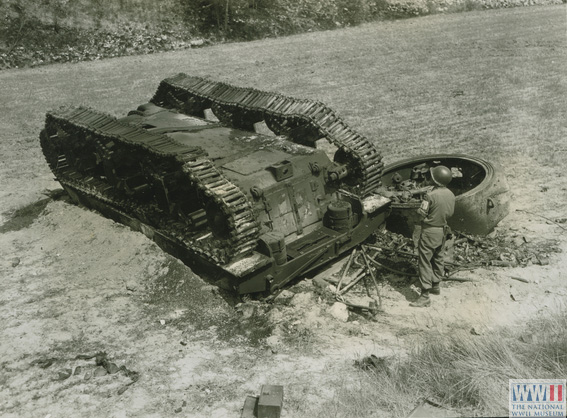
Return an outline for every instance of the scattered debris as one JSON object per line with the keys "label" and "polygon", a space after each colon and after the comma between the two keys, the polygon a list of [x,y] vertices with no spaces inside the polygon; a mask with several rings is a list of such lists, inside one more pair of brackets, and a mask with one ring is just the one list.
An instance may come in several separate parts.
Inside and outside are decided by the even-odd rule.
{"label": "scattered debris", "polygon": [[93,375],[95,377],[100,377],[104,376],[108,374],[107,370],[105,368],[101,366],[99,366],[94,370]]}
{"label": "scattered debris", "polygon": [[448,281],[467,282],[474,282],[477,280],[470,278],[464,278],[452,276],[447,276],[442,280],[444,281]]}
{"label": "scattered debris", "polygon": [[372,353],[370,356],[365,357],[360,360],[355,360],[354,365],[364,370],[387,370],[387,359],[384,357],[378,357]]}
{"label": "scattered debris", "polygon": [[518,339],[520,341],[526,344],[530,344],[534,342],[534,338],[533,334],[528,333],[526,334],[521,334]]}
{"label": "scattered debris", "polygon": [[241,418],[278,418],[280,417],[283,405],[283,386],[277,385],[263,385],[261,389],[260,396],[247,396],[245,400],[244,406],[241,414]]}
{"label": "scattered debris", "polygon": [[479,336],[483,335],[479,332],[473,327],[472,329],[471,327],[470,334],[477,336]]}
{"label": "scattered debris", "polygon": [[[99,352],[92,355],[77,355],[73,360],[88,360],[95,359],[95,368],[87,370],[86,371],[83,377],[84,380],[89,380],[93,377],[101,377],[110,374],[115,374],[119,372],[123,372],[125,376],[130,378],[132,380],[122,387],[118,392],[118,394],[122,394],[127,388],[138,380],[140,376],[138,372],[132,371],[127,368],[123,364],[120,368],[114,363],[109,361],[106,352]],[[65,380],[73,376],[79,376],[87,366],[78,365],[74,369],[66,368],[58,371],[58,375],[53,379],[61,381]],[[50,358],[45,359],[38,359],[31,362],[31,365],[36,365],[44,369],[49,367],[56,362],[64,360],[65,359]]]}
{"label": "scattered debris", "polygon": [[254,314],[256,309],[256,306],[250,303],[241,303],[237,305],[236,306],[236,310],[242,314],[242,319],[247,319],[251,318]]}
{"label": "scattered debris", "polygon": [[51,366],[57,359],[55,358],[49,358],[45,359],[40,359],[32,361],[31,363],[32,367],[34,365],[38,365],[40,368],[45,369]]}
{"label": "scattered debris", "polygon": [[126,290],[130,291],[131,292],[136,292],[138,287],[136,282],[132,281],[130,281],[125,284]]}
{"label": "scattered debris", "polygon": [[241,414],[241,418],[256,418],[258,417],[257,412],[257,407],[258,397],[254,396],[248,395],[245,400],[244,406]]}
{"label": "scattered debris", "polygon": [[546,291],[543,293],[550,294],[554,294],[562,296],[567,296],[567,294],[560,292],[556,292],[548,290],[544,290]]}
{"label": "scattered debris", "polygon": [[279,418],[283,404],[283,386],[277,385],[264,385],[262,386],[257,408],[258,412],[258,418]]}
{"label": "scattered debris", "polygon": [[531,282],[527,279],[515,276],[510,276],[510,278],[524,283],[529,283]]}
{"label": "scattered debris", "polygon": [[566,230],[566,228],[561,225],[560,222],[556,221],[546,217],[530,211],[522,209],[516,209],[516,211],[522,212],[537,216],[542,218],[560,227],[561,229]]}
{"label": "scattered debris", "polygon": [[70,369],[65,369],[60,371],[59,370],[57,378],[54,379],[56,380],[65,380],[69,378],[72,374],[72,370]]}
{"label": "scattered debris", "polygon": [[294,293],[286,289],[284,289],[274,298],[274,302],[277,303],[287,304],[294,296]]}
{"label": "scattered debris", "polygon": [[[498,231],[486,236],[475,236],[459,232],[453,233],[455,239],[452,247],[453,256],[445,259],[446,268],[450,273],[456,271],[484,266],[511,267],[522,267],[532,264],[545,265],[549,263],[549,254],[562,252],[556,240],[532,240],[511,231]],[[383,256],[378,262],[385,268],[397,274],[403,274],[409,276],[415,275],[417,254],[414,249],[415,245],[414,241],[401,235],[385,231],[375,234],[376,242],[366,247],[382,252]],[[413,271],[407,271],[405,267],[409,265]]]}
{"label": "scattered debris", "polygon": [[508,261],[496,260],[492,260],[491,263],[492,266],[505,267],[516,267],[517,265],[518,264],[514,261]]}
{"label": "scattered debris", "polygon": [[322,277],[316,277],[312,279],[312,283],[317,287],[321,289],[327,289],[329,285],[329,282],[325,279]]}

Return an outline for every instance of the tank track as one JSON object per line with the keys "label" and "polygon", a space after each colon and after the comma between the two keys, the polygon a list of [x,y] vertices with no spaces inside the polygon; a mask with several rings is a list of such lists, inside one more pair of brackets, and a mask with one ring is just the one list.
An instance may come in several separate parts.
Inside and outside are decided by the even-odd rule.
{"label": "tank track", "polygon": [[348,167],[349,174],[345,181],[351,191],[363,197],[369,195],[380,185],[383,166],[382,156],[369,140],[352,129],[332,110],[322,103],[305,99],[297,99],[255,89],[238,87],[180,73],[175,76],[162,81],[151,102],[159,106],[175,109],[185,114],[202,117],[205,109],[211,108],[221,122],[231,127],[253,131],[253,125],[258,122],[265,121],[268,127],[278,135],[287,135],[293,142],[314,146],[315,141],[323,137],[338,148],[334,160]]}
{"label": "tank track", "polygon": [[[260,231],[252,206],[244,193],[227,179],[206,157],[206,153],[199,147],[191,147],[178,143],[168,136],[152,133],[140,128],[121,123],[111,116],[85,108],[76,108],[47,113],[46,128],[41,135],[41,146],[51,169],[61,183],[83,195],[101,202],[144,221],[150,219],[154,211],[159,211],[155,203],[143,203],[137,198],[139,190],[130,190],[116,173],[120,167],[113,160],[113,153],[120,151],[135,155],[136,160],[140,162],[142,170],[163,183],[167,175],[181,177],[180,182],[191,186],[202,199],[203,206],[214,205],[217,214],[222,214],[222,223],[227,227],[221,238],[200,239],[192,229],[194,225],[190,220],[175,219],[162,212],[158,228],[195,252],[215,263],[225,263],[249,253],[255,248]],[[90,162],[85,157],[77,163],[73,156],[74,147],[82,148],[78,154],[87,154],[91,150],[96,157],[92,157]],[[102,164],[104,168],[103,175],[93,175],[92,166]],[[196,216],[204,223],[205,211],[199,210]],[[140,185],[138,189],[148,189],[148,183]]]}

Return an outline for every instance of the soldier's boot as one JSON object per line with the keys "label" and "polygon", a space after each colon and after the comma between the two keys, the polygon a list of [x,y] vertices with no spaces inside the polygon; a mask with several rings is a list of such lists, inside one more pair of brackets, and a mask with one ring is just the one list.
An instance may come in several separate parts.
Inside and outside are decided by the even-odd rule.
{"label": "soldier's boot", "polygon": [[418,299],[410,304],[411,307],[427,307],[431,305],[431,301],[429,295],[429,291],[427,290],[422,290],[422,292]]}
{"label": "soldier's boot", "polygon": [[440,283],[438,282],[432,284],[432,288],[429,290],[429,294],[436,295],[440,295]]}

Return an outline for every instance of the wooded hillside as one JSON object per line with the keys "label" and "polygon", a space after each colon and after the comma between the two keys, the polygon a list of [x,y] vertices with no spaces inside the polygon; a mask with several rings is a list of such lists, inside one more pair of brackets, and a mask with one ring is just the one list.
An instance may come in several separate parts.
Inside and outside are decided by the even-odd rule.
{"label": "wooded hillside", "polygon": [[193,47],[219,42],[249,40],[344,27],[381,19],[397,19],[437,13],[449,13],[482,9],[562,3],[567,0],[163,0],[157,1],[141,0],[0,0],[0,69],[35,66],[53,62],[72,62]]}

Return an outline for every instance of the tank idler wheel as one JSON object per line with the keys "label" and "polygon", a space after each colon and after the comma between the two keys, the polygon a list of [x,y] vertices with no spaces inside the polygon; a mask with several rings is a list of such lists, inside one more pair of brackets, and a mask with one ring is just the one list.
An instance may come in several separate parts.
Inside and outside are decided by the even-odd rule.
{"label": "tank idler wheel", "polygon": [[358,185],[363,177],[363,173],[357,158],[355,154],[344,148],[339,148],[334,155],[334,161],[338,163],[347,167],[348,175],[343,181],[350,186],[354,186]]}

